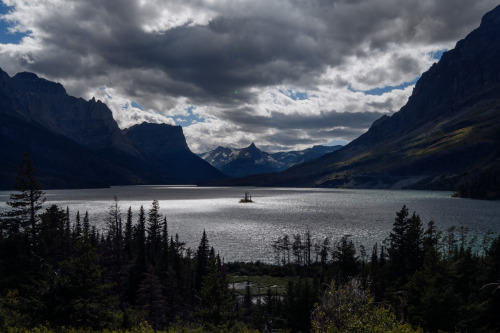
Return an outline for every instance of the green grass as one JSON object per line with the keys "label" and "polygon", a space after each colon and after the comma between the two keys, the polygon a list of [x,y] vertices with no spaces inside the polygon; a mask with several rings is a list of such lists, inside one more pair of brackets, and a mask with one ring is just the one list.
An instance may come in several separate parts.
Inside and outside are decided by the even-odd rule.
{"label": "green grass", "polygon": [[462,142],[473,133],[475,126],[469,126],[454,131],[447,134],[443,136],[442,135],[432,136],[422,139],[416,142],[412,145],[413,147],[408,150],[407,155],[412,156],[420,156],[434,153],[445,150]]}
{"label": "green grass", "polygon": [[235,288],[235,291],[243,295],[245,291],[246,282],[249,281],[251,285],[251,292],[253,296],[260,295],[265,295],[269,287],[273,293],[276,291],[278,295],[285,295],[286,287],[289,281],[295,282],[299,280],[306,280],[310,283],[312,283],[312,278],[286,277],[275,277],[267,275],[259,276],[228,275],[229,288],[231,288],[233,283],[242,283],[241,288]]}

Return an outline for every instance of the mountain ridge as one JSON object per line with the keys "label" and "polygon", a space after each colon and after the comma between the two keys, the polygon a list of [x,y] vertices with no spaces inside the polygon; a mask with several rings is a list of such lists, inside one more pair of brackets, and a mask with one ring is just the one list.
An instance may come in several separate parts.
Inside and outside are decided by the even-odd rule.
{"label": "mountain ridge", "polygon": [[[62,85],[39,77],[33,73],[23,72],[11,77],[0,68],[0,154],[3,158],[0,164],[0,189],[11,189],[15,180],[16,170],[23,152],[30,154],[39,172],[38,176],[46,188],[66,188],[105,187],[115,185],[156,184],[195,184],[222,178],[220,172],[208,164],[203,165],[204,171],[185,169],[186,175],[181,176],[164,167],[161,154],[149,154],[138,147],[118,126],[107,106],[94,98],[88,101],[68,95]],[[168,162],[171,168],[183,169],[180,165],[192,163],[206,163],[190,152],[181,129],[184,152]],[[169,145],[168,139],[164,144]]]}
{"label": "mountain ridge", "polygon": [[202,158],[223,172],[233,177],[240,177],[255,174],[259,174],[282,171],[294,165],[302,163],[320,157],[326,153],[334,151],[342,146],[323,146],[319,145],[299,151],[269,153],[262,151],[252,142],[248,147],[242,148],[230,148],[220,146],[213,150],[205,153],[197,154]]}
{"label": "mountain ridge", "polygon": [[232,181],[236,185],[345,187],[364,188],[402,188],[418,184],[418,188],[454,190],[462,182],[486,168],[500,164],[500,61],[500,5],[483,17],[481,25],[462,40],[458,41],[455,48],[444,53],[441,59],[422,75],[418,81],[406,105],[391,116],[385,116],[374,122],[368,131],[339,150],[325,155],[319,159],[293,167],[283,172],[266,176],[258,176]]}

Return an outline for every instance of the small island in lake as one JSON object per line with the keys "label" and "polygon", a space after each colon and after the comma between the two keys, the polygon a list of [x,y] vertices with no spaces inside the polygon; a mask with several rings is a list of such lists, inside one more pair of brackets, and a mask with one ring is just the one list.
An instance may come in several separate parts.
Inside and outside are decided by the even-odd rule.
{"label": "small island in lake", "polygon": [[245,192],[245,197],[239,201],[241,202],[239,203],[251,203],[253,202],[251,196],[249,192]]}

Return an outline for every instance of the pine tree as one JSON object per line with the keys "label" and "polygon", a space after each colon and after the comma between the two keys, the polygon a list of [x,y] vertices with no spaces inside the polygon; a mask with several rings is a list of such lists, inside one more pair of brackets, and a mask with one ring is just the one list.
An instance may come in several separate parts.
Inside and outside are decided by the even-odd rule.
{"label": "pine tree", "polygon": [[102,272],[98,264],[98,257],[95,248],[88,242],[84,241],[75,245],[75,257],[67,260],[63,264],[63,275],[60,284],[60,302],[54,310],[54,323],[79,327],[90,327],[96,329],[102,329],[113,324],[113,308],[116,304],[116,299],[108,294],[112,285],[103,284],[101,276]]}
{"label": "pine tree", "polygon": [[305,238],[305,242],[304,246],[305,252],[305,263],[307,266],[311,265],[311,255],[312,243],[311,230],[308,228],[306,231]]}
{"label": "pine tree", "polygon": [[127,216],[125,225],[124,236],[124,245],[125,253],[128,259],[132,258],[133,244],[133,224],[132,219],[133,219],[131,206],[129,207],[127,212]]}
{"label": "pine tree", "polygon": [[66,212],[62,209],[55,205],[51,205],[44,213],[40,215],[41,219],[40,231],[39,252],[40,256],[49,262],[53,266],[57,265],[57,264],[68,256],[71,250],[69,247],[70,237],[65,234],[66,227],[65,225],[67,218]]}
{"label": "pine tree", "polygon": [[19,168],[14,189],[21,193],[11,193],[10,199],[7,203],[12,209],[2,214],[0,233],[9,237],[22,232],[26,232],[30,237],[31,246],[34,250],[37,245],[37,228],[39,221],[38,213],[42,208],[42,206],[45,201],[45,192],[42,191],[42,187],[39,181],[35,176],[35,169],[32,160],[28,154],[23,154],[23,159]]}
{"label": "pine tree", "polygon": [[352,276],[356,275],[357,271],[357,262],[356,249],[354,244],[349,235],[344,235],[341,239],[336,245],[333,252],[333,257],[338,265],[341,273],[345,277]]}
{"label": "pine tree", "polygon": [[147,227],[148,241],[150,261],[155,265],[158,259],[157,257],[160,253],[161,245],[161,224],[162,216],[159,211],[159,204],[157,200],[154,200],[148,213],[148,223]]}
{"label": "pine tree", "polygon": [[122,262],[122,255],[123,247],[122,249],[123,237],[123,233],[121,215],[121,211],[118,199],[115,195],[114,199],[109,209],[108,214],[107,224],[108,234],[112,243],[112,252],[113,260],[117,266]]}
{"label": "pine tree", "polygon": [[143,280],[140,282],[137,293],[137,305],[146,313],[148,322],[155,328],[160,328],[166,323],[165,318],[165,313],[167,308],[162,286],[159,278],[155,273],[152,265],[151,264],[143,275]]}
{"label": "pine tree", "polygon": [[134,247],[136,251],[133,265],[130,272],[130,277],[128,282],[127,293],[130,304],[134,304],[137,296],[137,289],[140,282],[143,278],[143,273],[145,273],[147,268],[146,257],[146,221],[145,212],[143,206],[141,206],[139,211],[138,220],[133,232],[134,235],[133,240]]}
{"label": "pine tree", "polygon": [[80,214],[78,210],[75,218],[74,233],[74,237],[75,239],[79,239],[82,235],[83,229],[82,231],[82,226],[80,216]]}
{"label": "pine tree", "polygon": [[146,246],[146,221],[145,212],[143,206],[141,206],[139,212],[138,221],[135,230],[135,244],[137,251],[137,256],[136,260],[145,263],[146,249],[145,244]]}
{"label": "pine tree", "polygon": [[327,238],[326,236],[321,245],[320,258],[321,258],[320,261],[322,266],[326,266],[326,265],[328,261],[328,254],[330,251],[330,241],[328,237]]}
{"label": "pine tree", "polygon": [[88,240],[90,236],[90,222],[89,218],[88,211],[86,211],[83,221],[83,235],[85,240]]}
{"label": "pine tree", "polygon": [[207,268],[210,248],[209,249],[209,244],[207,236],[204,229],[196,255],[196,261],[195,284],[195,289],[200,292],[202,285],[203,279],[207,272]]}
{"label": "pine tree", "polygon": [[423,229],[420,217],[415,213],[409,218],[408,208],[404,205],[400,212],[397,212],[397,216],[394,221],[393,228],[389,236],[390,247],[388,249],[392,278],[399,279],[402,283],[406,282],[408,276],[417,270],[423,264]]}
{"label": "pine tree", "polygon": [[231,292],[228,288],[227,281],[223,278],[221,261],[219,256],[214,256],[213,251],[212,250],[207,259],[206,273],[204,276],[200,293],[200,298],[201,308],[197,313],[206,328],[214,331],[218,331],[217,327],[223,324],[227,326],[232,324],[236,317],[234,310],[235,303],[232,296]]}

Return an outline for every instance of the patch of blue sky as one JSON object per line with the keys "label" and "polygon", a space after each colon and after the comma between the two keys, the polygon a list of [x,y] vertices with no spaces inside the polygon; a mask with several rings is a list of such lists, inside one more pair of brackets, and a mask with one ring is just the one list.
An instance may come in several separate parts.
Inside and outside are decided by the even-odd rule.
{"label": "patch of blue sky", "polygon": [[29,33],[11,32],[9,30],[13,25],[8,22],[2,18],[3,15],[9,13],[12,7],[7,6],[2,2],[0,2],[0,44],[19,44],[23,38],[29,35]]}
{"label": "patch of blue sky", "polygon": [[189,106],[186,110],[188,114],[187,116],[179,116],[174,119],[176,125],[181,125],[179,126],[186,127],[191,125],[194,123],[204,122],[204,119],[195,114],[193,114],[193,112],[196,108],[196,106]]}
{"label": "patch of blue sky", "polygon": [[295,101],[300,100],[306,100],[311,99],[309,98],[314,96],[310,96],[308,92],[303,92],[290,89],[289,89],[285,91],[281,90],[279,90],[279,92],[290,98]]}
{"label": "patch of blue sky", "polygon": [[[418,80],[420,76],[409,82],[405,82],[399,85],[393,86],[378,87],[376,88],[364,91],[354,89],[349,83],[348,90],[354,92],[362,92],[366,95],[375,95],[379,96],[397,89],[402,90],[410,86],[415,85]],[[428,53],[432,58],[438,61],[440,60],[442,56],[448,49],[439,50]]]}
{"label": "patch of blue sky", "polygon": [[103,85],[98,88],[99,90],[104,92],[109,100],[112,100],[113,99],[111,95],[107,93],[106,88],[107,90],[107,86],[105,85]]}
{"label": "patch of blue sky", "polygon": [[421,77],[418,77],[413,80],[408,82],[405,82],[399,85],[393,86],[378,87],[376,88],[364,91],[354,89],[349,83],[348,88],[348,90],[354,92],[362,92],[366,95],[375,95],[379,96],[392,91],[395,90],[402,90],[410,86],[415,85],[418,80]]}
{"label": "patch of blue sky", "polygon": [[142,106],[136,102],[135,101],[131,101],[131,106],[135,108],[139,109],[143,111],[144,110]]}
{"label": "patch of blue sky", "polygon": [[447,50],[448,49],[444,49],[442,50],[434,51],[429,53],[432,58],[436,60],[440,60],[442,56]]}

